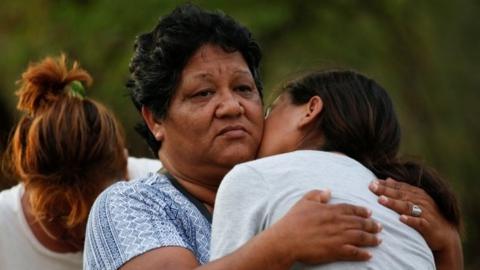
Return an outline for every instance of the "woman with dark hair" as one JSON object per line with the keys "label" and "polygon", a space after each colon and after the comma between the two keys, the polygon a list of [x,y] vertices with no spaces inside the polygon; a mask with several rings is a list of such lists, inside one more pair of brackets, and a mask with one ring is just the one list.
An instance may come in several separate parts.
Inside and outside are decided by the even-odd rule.
{"label": "woman with dark hair", "polygon": [[[127,83],[134,103],[145,121],[138,129],[162,162],[164,171],[127,182],[119,182],[110,187],[96,200],[89,217],[85,247],[84,269],[193,269],[199,267],[207,269],[263,269],[287,266],[295,261],[318,262],[341,260],[366,260],[370,255],[361,247],[378,245],[376,234],[381,229],[369,216],[366,208],[349,205],[327,205],[323,203],[325,194],[316,190],[308,194],[292,209],[292,215],[281,224],[258,236],[237,252],[209,264],[210,224],[217,189],[224,175],[236,164],[254,159],[262,136],[263,124],[262,91],[258,70],[261,53],[258,46],[247,29],[220,12],[208,12],[190,4],[178,8],[161,20],[153,31],[138,37],[130,67],[131,80]],[[329,216],[340,217],[343,227],[332,221]],[[305,229],[299,232],[294,224],[303,224]],[[274,245],[280,240],[283,245]]]}
{"label": "woman with dark hair", "polygon": [[13,188],[0,192],[0,269],[80,269],[82,265],[82,256],[87,218],[91,206],[97,195],[115,180],[126,176],[127,159],[124,153],[124,137],[120,126],[111,112],[101,104],[85,96],[84,86],[89,86],[92,81],[90,75],[75,62],[72,68],[67,67],[66,56],[56,58],[47,57],[38,63],[32,64],[22,75],[20,88],[17,92],[19,99],[17,108],[24,113],[16,127],[8,147],[8,161],[20,183]]}
{"label": "woman with dark hair", "polygon": [[138,130],[164,165],[164,169],[158,173],[126,182],[119,182],[102,193],[96,201],[89,216],[86,239],[84,269],[266,269],[287,268],[294,262],[319,263],[343,260],[366,260],[371,257],[364,247],[378,245],[376,234],[381,228],[369,216],[367,209],[348,204],[325,205],[328,198],[325,192],[313,191],[304,196],[279,223],[255,237],[236,252],[210,263],[209,254],[211,218],[218,186],[227,172],[235,165],[255,158],[263,131],[262,85],[259,76],[260,49],[247,29],[221,12],[209,12],[192,5],[183,5],[161,19],[152,32],[138,36],[130,66],[130,79],[127,84],[133,101],[144,120]]}
{"label": "woman with dark hair", "polygon": [[[314,267],[320,269],[435,269],[434,257],[426,242],[418,232],[400,222],[398,214],[378,204],[377,199],[369,190],[369,184],[379,178],[393,177],[425,191],[431,197],[446,221],[458,231],[461,225],[459,207],[455,197],[444,180],[431,169],[412,161],[404,161],[399,157],[400,127],[390,99],[386,91],[374,81],[360,74],[350,71],[328,71],[311,73],[286,85],[273,105],[270,113],[266,118],[263,140],[259,152],[260,159],[235,166],[224,178],[217,193],[212,229],[212,259],[219,258],[233,251],[255,235],[278,222],[304,193],[313,189],[331,189],[331,203],[350,203],[366,207],[373,211],[372,217],[384,226],[380,236],[382,244],[369,250],[372,254],[372,259],[365,262],[340,262]],[[423,204],[411,206],[407,213],[417,218],[421,216]],[[293,269],[302,269],[307,266],[298,264]],[[374,182],[373,186],[377,191],[380,183]]]}

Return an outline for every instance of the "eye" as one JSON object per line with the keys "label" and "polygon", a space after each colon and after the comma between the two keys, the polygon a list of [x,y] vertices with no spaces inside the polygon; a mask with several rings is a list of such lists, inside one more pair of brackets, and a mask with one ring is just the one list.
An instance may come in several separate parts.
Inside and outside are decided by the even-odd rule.
{"label": "eye", "polygon": [[207,90],[203,90],[199,91],[192,95],[193,98],[205,98],[210,96],[214,94],[214,91],[210,89],[205,89]]}
{"label": "eye", "polygon": [[235,91],[244,92],[252,92],[253,90],[253,88],[251,86],[247,85],[240,85],[235,87]]}

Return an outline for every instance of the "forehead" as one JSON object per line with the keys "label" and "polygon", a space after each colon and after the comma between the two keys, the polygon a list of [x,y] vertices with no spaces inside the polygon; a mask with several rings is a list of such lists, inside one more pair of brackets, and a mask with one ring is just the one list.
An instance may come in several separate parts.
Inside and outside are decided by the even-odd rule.
{"label": "forehead", "polygon": [[241,53],[237,51],[233,52],[226,52],[221,47],[211,44],[206,44],[199,48],[189,60],[182,71],[182,80],[200,79],[211,76],[224,76],[231,75],[235,73],[247,75],[251,76],[250,70]]}

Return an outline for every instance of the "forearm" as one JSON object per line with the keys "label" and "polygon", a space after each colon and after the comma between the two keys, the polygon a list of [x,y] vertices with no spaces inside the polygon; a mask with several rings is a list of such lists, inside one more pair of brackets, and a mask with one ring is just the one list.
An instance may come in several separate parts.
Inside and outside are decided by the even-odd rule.
{"label": "forearm", "polygon": [[294,261],[292,256],[284,246],[279,243],[284,243],[281,235],[274,230],[270,229],[261,233],[253,238],[237,250],[226,256],[197,268],[198,270],[229,269],[235,270],[260,269],[273,269],[277,270],[288,269],[293,265]]}
{"label": "forearm", "polygon": [[463,254],[461,242],[460,238],[457,234],[457,237],[453,238],[451,244],[446,250],[435,252],[434,253],[436,268],[439,270],[463,270],[463,264],[464,266],[463,258]]}
{"label": "forearm", "polygon": [[206,264],[200,266],[197,259],[190,249],[179,247],[165,247],[152,250],[134,258],[124,264],[121,268],[122,270],[137,269],[161,269],[190,270],[194,269],[199,270],[222,270],[226,269],[239,270],[251,270],[261,269],[286,270],[290,268],[294,261],[293,257],[284,246],[277,244],[285,242],[285,238],[278,232],[272,229],[268,229],[253,238],[237,250],[226,256]]}

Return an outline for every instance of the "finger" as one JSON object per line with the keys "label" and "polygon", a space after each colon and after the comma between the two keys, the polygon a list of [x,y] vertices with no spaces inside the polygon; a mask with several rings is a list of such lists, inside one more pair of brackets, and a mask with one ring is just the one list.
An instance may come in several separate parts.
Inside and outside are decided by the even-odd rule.
{"label": "finger", "polygon": [[[404,201],[405,203],[409,202],[413,202],[419,205],[426,207],[432,207],[436,204],[431,197],[427,193],[421,189],[416,187],[410,186],[412,188],[404,188],[400,186],[390,187],[395,185],[391,184],[381,184],[386,182],[382,180],[378,181],[372,181],[372,182],[369,186],[370,190],[379,196],[383,195],[391,199],[395,199]],[[405,211],[398,213],[409,213],[412,204],[408,204],[409,209]],[[403,185],[409,186],[408,184],[397,182]],[[396,181],[392,180],[390,181]]]}
{"label": "finger", "polygon": [[401,215],[400,217],[400,221],[401,221],[409,226],[413,228],[422,234],[427,230],[429,226],[429,222],[424,218],[420,217],[414,217],[405,215]]}
{"label": "finger", "polygon": [[391,178],[388,178],[384,181],[380,181],[380,183],[389,187],[396,188],[400,191],[400,195],[403,195],[405,199],[407,199],[414,202],[423,202],[423,204],[429,204],[434,205],[435,203],[432,197],[423,189],[419,187],[408,184],[409,183],[401,182],[397,181]]}
{"label": "finger", "polygon": [[326,203],[330,200],[331,196],[331,191],[328,189],[324,190],[313,190],[304,195],[303,198],[304,199],[312,201],[314,201],[322,203]]}
{"label": "finger", "polygon": [[360,230],[371,233],[379,233],[383,228],[383,227],[380,223],[375,221],[372,219],[367,219],[355,216],[344,216],[339,222],[344,230]]}
{"label": "finger", "polygon": [[406,193],[403,191],[394,187],[388,185],[384,185],[385,181],[381,180],[376,180],[372,182],[371,182],[369,186],[370,190],[377,195],[384,195],[391,198],[398,199],[406,199]]}
{"label": "finger", "polygon": [[382,183],[382,181],[379,183],[389,187],[407,192],[414,194],[416,194],[420,192],[424,192],[422,191],[424,190],[416,186],[409,184],[405,182],[398,181],[394,179],[389,177]]}
{"label": "finger", "polygon": [[355,215],[361,217],[367,218],[371,216],[371,210],[367,209],[367,208],[344,203],[344,204],[331,205],[333,209],[339,213],[350,215]]}
{"label": "finger", "polygon": [[345,243],[353,245],[359,247],[373,246],[377,246],[382,242],[380,238],[377,234],[372,233],[368,233],[360,230],[348,230],[350,231],[346,231],[343,235],[345,238]]}
{"label": "finger", "polygon": [[386,207],[391,209],[396,212],[400,214],[404,214],[408,215],[411,214],[411,210],[413,205],[411,202],[389,198],[383,195],[381,195],[378,200],[378,202]]}
{"label": "finger", "polygon": [[371,253],[366,250],[357,247],[352,245],[343,245],[339,250],[339,255],[338,260],[345,261],[365,261],[369,260],[372,256]]}

